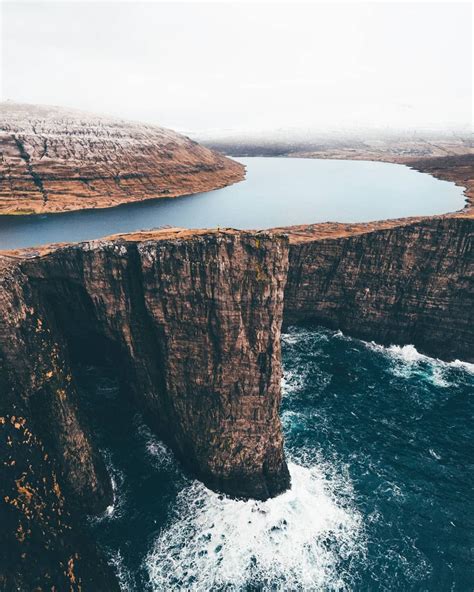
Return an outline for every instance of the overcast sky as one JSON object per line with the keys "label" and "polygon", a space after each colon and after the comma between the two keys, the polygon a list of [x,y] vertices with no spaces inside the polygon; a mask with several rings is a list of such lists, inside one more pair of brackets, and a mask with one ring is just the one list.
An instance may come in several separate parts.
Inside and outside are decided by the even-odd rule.
{"label": "overcast sky", "polygon": [[151,122],[186,131],[229,129],[264,129],[294,127],[385,126],[405,128],[427,126],[452,127],[470,124],[472,115],[472,10],[469,3],[343,4],[332,2],[328,4],[236,4],[108,2],[35,2],[31,4],[17,1],[2,2],[2,99],[69,106]]}

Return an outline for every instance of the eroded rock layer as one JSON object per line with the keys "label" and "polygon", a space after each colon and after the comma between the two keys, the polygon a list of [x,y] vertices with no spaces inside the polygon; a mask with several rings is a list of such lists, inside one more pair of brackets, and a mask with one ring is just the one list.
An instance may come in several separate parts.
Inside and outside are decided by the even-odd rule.
{"label": "eroded rock layer", "polygon": [[[120,372],[121,381],[155,432],[169,444],[186,467],[212,488],[239,496],[265,498],[282,492],[289,484],[278,414],[280,399],[280,324],[314,321],[381,344],[413,344],[421,351],[440,358],[474,361],[474,275],[472,206],[459,213],[439,217],[384,221],[365,224],[320,224],[292,227],[275,232],[201,231],[166,230],[114,237],[86,243],[4,253],[0,258],[0,433],[2,493],[0,547],[8,550],[0,564],[0,588],[27,590],[38,588],[117,590],[115,579],[79,525],[84,513],[100,513],[113,500],[109,479],[84,416],[75,382],[75,368],[84,364],[110,364]],[[471,160],[432,162],[433,173],[467,185],[467,197],[472,197]]]}
{"label": "eroded rock layer", "polygon": [[474,362],[474,256],[473,252],[474,220],[470,215],[454,215],[411,222],[406,220],[380,228],[368,225],[318,225],[288,229],[291,241],[289,273],[285,297],[285,323],[294,323],[312,321],[341,330],[353,336],[383,344],[413,344],[421,351],[433,356],[449,360],[457,358]]}
{"label": "eroded rock layer", "polygon": [[[99,559],[91,559],[77,526],[67,516],[101,512],[113,500],[109,479],[81,411],[74,375],[76,365],[111,361],[153,430],[170,445],[186,467],[211,487],[237,496],[264,498],[278,494],[289,486],[279,415],[280,393],[280,330],[288,262],[288,239],[264,233],[164,231],[45,249],[31,259],[26,252],[0,257],[2,322],[0,329],[0,415],[3,457],[2,494],[7,503],[2,505],[8,527],[5,544],[13,544],[10,566],[2,566],[0,577],[8,581],[8,571],[21,574],[22,548],[28,554],[45,547],[53,550],[43,560],[36,554],[36,569],[26,572],[48,584],[47,573],[54,573],[55,586],[62,588],[62,577],[85,581],[81,568],[84,554],[92,565],[87,577],[107,578]],[[69,576],[69,565],[76,570]]]}
{"label": "eroded rock layer", "polygon": [[[31,413],[27,412],[29,419],[18,410],[13,414],[4,413],[4,404],[0,418],[0,478],[2,498],[0,505],[0,543],[2,551],[0,555],[0,590],[8,592],[29,592],[33,590],[62,590],[74,592],[98,590],[119,592],[119,586],[113,571],[99,554],[95,543],[80,525],[84,518],[77,510],[69,495],[63,491],[63,480],[58,470],[57,460],[38,434],[36,420],[31,422]],[[56,422],[50,424],[49,430],[54,431],[58,427]]]}
{"label": "eroded rock layer", "polygon": [[82,112],[51,107],[3,103],[0,106],[0,214],[54,213],[89,208],[103,208],[147,199],[185,195],[219,188],[244,179],[244,166],[172,131],[154,126],[90,115]]}

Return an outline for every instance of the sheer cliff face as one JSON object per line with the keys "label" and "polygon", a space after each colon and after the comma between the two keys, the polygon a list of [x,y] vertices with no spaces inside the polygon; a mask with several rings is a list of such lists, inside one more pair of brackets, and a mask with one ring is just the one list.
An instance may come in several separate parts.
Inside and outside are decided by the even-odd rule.
{"label": "sheer cliff face", "polygon": [[[0,547],[9,551],[3,564],[0,556],[0,588],[30,590],[37,588],[116,590],[116,582],[79,526],[83,513],[100,513],[113,500],[109,478],[85,418],[75,381],[75,369],[82,364],[111,364],[120,374],[121,382],[154,431],[169,444],[184,465],[211,488],[238,496],[264,499],[282,492],[290,485],[278,415],[280,400],[280,324],[314,321],[381,344],[413,344],[422,351],[441,358],[474,361],[473,217],[471,211],[430,219],[393,220],[367,224],[321,224],[279,229],[290,236],[260,232],[167,230],[112,237],[100,241],[0,254],[0,459],[2,493]],[[0,212],[50,211],[107,206],[131,200],[205,190],[241,179],[242,167],[170,132],[142,126],[40,110],[28,123],[21,112],[0,127],[3,170],[0,177]],[[468,163],[446,164],[455,181],[470,179]]]}
{"label": "sheer cliff face", "polygon": [[[2,497],[0,508],[0,544],[2,551],[0,555],[0,589],[7,591],[58,590],[72,591],[89,590],[99,590],[119,592],[119,587],[112,569],[98,553],[95,544],[80,527],[81,517],[77,515],[69,497],[64,491],[62,479],[55,458],[40,438],[33,421],[18,410],[5,414],[2,409],[0,420],[0,478]],[[49,426],[50,431],[57,429],[57,424],[52,422]]]}
{"label": "sheer cliff face", "polygon": [[[4,367],[2,374],[11,404],[42,410],[35,415],[62,464],[64,474],[77,499],[93,510],[107,502],[110,493],[101,476],[101,464],[78,417],[73,368],[77,362],[100,363],[107,358],[122,370],[123,379],[135,394],[136,405],[187,466],[213,488],[237,495],[265,498],[287,488],[289,481],[283,454],[278,410],[280,399],[280,331],[288,258],[287,240],[262,233],[209,232],[205,234],[167,231],[153,234],[153,240],[124,240],[98,241],[58,249],[38,258],[11,263],[4,260],[2,306],[6,314],[1,343]],[[54,434],[48,433],[51,420],[55,423]]]}
{"label": "sheer cliff face", "polygon": [[[414,344],[420,351],[447,360],[457,358],[474,361],[474,260],[473,251],[474,229],[474,204],[473,154],[466,154],[416,159],[385,154],[383,160],[406,163],[418,170],[455,183],[465,188],[466,204],[464,210],[441,216],[379,221],[354,224],[329,223],[304,225],[275,229],[288,235],[290,242],[290,256],[289,273],[285,297],[285,322],[290,323],[311,321],[342,330],[351,335],[385,344]],[[364,157],[356,148],[352,157]]]}
{"label": "sheer cliff face", "polygon": [[90,115],[82,112],[51,107],[2,103],[0,107],[0,214],[50,213],[90,208],[103,208],[146,199],[183,195],[215,189],[242,180],[244,176],[243,166],[172,131],[157,127]]}
{"label": "sheer cliff face", "polygon": [[[48,583],[47,572],[58,589],[65,589],[72,582],[94,582],[92,589],[116,589],[107,582],[110,575],[82,534],[77,514],[101,512],[113,500],[110,485],[102,460],[82,414],[74,376],[76,365],[112,363],[121,373],[122,384],[133,393],[135,404],[154,430],[170,445],[186,467],[211,487],[237,496],[264,498],[278,494],[289,486],[279,417],[280,391],[280,330],[288,262],[288,239],[264,233],[164,231],[49,249],[31,260],[21,253],[0,258],[0,304],[3,314],[0,339],[0,445],[2,449],[2,495],[9,498],[2,508],[8,528],[3,530],[1,544],[10,547],[9,566],[0,566],[0,583],[17,584],[16,578],[25,571],[29,579],[18,583],[20,589],[33,589],[37,582]],[[31,552],[35,557],[34,569],[22,570]],[[38,559],[38,548],[45,551]]]}
{"label": "sheer cliff face", "polygon": [[291,243],[289,273],[285,297],[285,323],[312,321],[343,331],[360,338],[386,344],[413,344],[420,350],[430,355],[450,360],[457,358],[474,362],[474,261],[473,252],[474,220],[469,216],[454,215],[395,225],[391,227],[369,231],[356,226],[351,230],[347,224],[339,235],[333,230],[325,235],[325,224],[311,228],[315,239],[310,239],[308,229],[289,230]]}
{"label": "sheer cliff face", "polygon": [[2,495],[0,545],[8,551],[3,564],[0,559],[0,583],[3,587],[27,590],[48,584],[60,589],[117,589],[116,580],[80,527],[80,514],[101,512],[113,500],[109,479],[82,412],[74,377],[76,365],[112,363],[152,429],[171,446],[186,467],[211,487],[237,496],[264,498],[278,494],[289,486],[278,413],[280,401],[280,328],[283,315],[287,323],[317,321],[359,337],[384,343],[413,343],[421,350],[441,358],[473,360],[473,218],[455,216],[369,229],[358,226],[325,233],[326,226],[289,230],[290,239],[267,233],[168,230],[120,237],[63,247],[46,247],[39,252],[21,251],[0,257],[0,305],[4,315],[0,327],[0,434]]}

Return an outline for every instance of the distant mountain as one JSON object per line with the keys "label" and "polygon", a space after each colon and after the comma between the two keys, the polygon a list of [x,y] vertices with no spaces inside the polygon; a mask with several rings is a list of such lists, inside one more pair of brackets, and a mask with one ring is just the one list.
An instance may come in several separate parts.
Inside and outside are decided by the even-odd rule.
{"label": "distant mountain", "polygon": [[152,198],[171,197],[215,189],[241,180],[244,176],[244,166],[173,131],[155,126],[116,119],[58,107],[21,104],[6,102],[0,104],[0,214],[54,213],[91,208],[103,208]]}

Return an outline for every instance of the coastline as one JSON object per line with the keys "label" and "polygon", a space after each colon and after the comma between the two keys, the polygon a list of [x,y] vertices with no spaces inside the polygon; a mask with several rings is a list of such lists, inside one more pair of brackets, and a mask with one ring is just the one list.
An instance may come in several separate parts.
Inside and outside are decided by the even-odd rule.
{"label": "coastline", "polygon": [[[438,220],[456,218],[463,218],[474,219],[474,154],[455,156],[424,158],[398,158],[388,155],[382,159],[366,158],[367,155],[362,154],[352,157],[346,156],[345,160],[367,160],[405,165],[419,172],[429,174],[438,179],[452,182],[463,189],[466,200],[464,207],[457,211],[430,216],[421,216],[398,218],[351,224],[336,222],[328,222],[271,228],[276,232],[285,232],[290,237],[290,242],[295,243],[330,238],[339,238],[365,234],[373,231],[391,229],[431,220]],[[305,154],[288,154],[287,157],[298,158],[325,158],[321,155],[313,156]],[[325,156],[332,159],[337,157],[331,156]]]}
{"label": "coastline", "polygon": [[[90,425],[81,413],[81,400],[75,385],[75,373],[81,363],[111,364],[124,370],[120,381],[132,392],[138,408],[148,416],[152,431],[170,446],[184,467],[213,490],[241,498],[265,499],[276,496],[290,486],[279,413],[281,393],[281,327],[311,323],[342,330],[347,335],[382,344],[413,344],[420,352],[446,360],[473,360],[472,271],[468,250],[472,235],[473,204],[472,155],[397,162],[465,187],[466,206],[457,213],[354,224],[328,223],[273,228],[269,231],[209,230],[170,228],[113,235],[79,243],[55,243],[39,247],[0,251],[0,280],[6,321],[0,350],[0,378],[8,393],[1,408],[4,425],[11,431],[23,423],[55,461],[51,467],[35,456],[35,450],[15,448],[15,462],[37,467],[42,479],[57,481],[65,495],[59,501],[69,529],[51,555],[51,570],[62,578],[61,566],[74,557],[74,580],[113,590],[119,588],[111,567],[106,563],[96,542],[84,541],[84,514],[100,514],[112,501],[112,486]],[[53,521],[45,522],[48,530],[23,543],[14,534],[30,527],[30,506],[23,503],[20,490],[15,491],[18,476],[14,466],[4,478],[12,492],[12,527],[4,531],[4,540],[11,548],[15,573],[22,573],[24,544],[47,546],[58,529]],[[56,487],[45,491],[40,503],[55,509]],[[40,413],[35,405],[40,393],[42,402]],[[42,577],[43,565],[38,563],[37,572]],[[7,447],[9,431],[2,438]]]}
{"label": "coastline", "polygon": [[21,216],[62,213],[82,210],[101,209],[152,199],[171,198],[218,189],[244,179],[245,168],[237,162],[201,145],[187,137],[165,128],[50,106],[2,102],[0,106],[0,145],[2,156],[0,171],[0,215]]}

